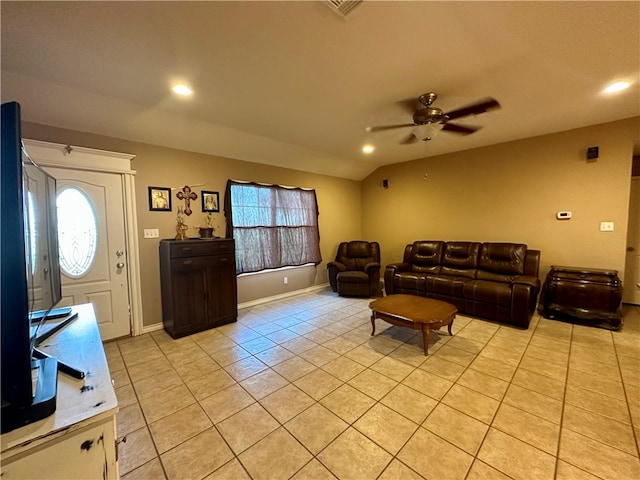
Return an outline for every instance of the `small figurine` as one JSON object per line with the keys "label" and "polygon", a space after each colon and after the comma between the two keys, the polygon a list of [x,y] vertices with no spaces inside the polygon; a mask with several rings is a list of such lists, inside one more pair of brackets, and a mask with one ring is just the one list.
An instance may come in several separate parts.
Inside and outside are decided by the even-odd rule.
{"label": "small figurine", "polygon": [[188,227],[184,222],[184,213],[182,207],[178,207],[177,219],[176,234],[175,240],[187,240],[188,238],[186,234]]}

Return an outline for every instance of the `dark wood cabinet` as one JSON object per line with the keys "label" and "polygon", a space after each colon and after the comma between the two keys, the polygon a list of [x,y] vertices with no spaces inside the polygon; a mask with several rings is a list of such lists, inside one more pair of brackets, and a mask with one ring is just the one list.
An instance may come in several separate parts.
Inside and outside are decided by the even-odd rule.
{"label": "dark wood cabinet", "polygon": [[235,264],[234,239],[194,239],[184,241],[160,240],[160,263],[163,321],[164,327],[172,337],[177,338],[214,327],[233,322],[237,320],[237,288]]}
{"label": "dark wood cabinet", "polygon": [[620,308],[622,293],[622,285],[616,270],[610,270],[556,266],[552,266],[546,278],[543,290],[543,313],[546,318],[554,318],[572,320],[587,324],[618,330],[622,323],[622,316]]}

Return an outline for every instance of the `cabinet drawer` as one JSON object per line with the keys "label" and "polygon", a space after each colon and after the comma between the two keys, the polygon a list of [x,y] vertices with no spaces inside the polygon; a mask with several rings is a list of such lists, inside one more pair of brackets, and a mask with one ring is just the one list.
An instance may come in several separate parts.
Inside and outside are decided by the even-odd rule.
{"label": "cabinet drawer", "polygon": [[236,258],[231,253],[226,255],[210,255],[195,257],[190,257],[176,258],[171,260],[171,269],[174,271],[183,271],[196,270],[211,267],[217,267],[234,264]]}
{"label": "cabinet drawer", "polygon": [[593,283],[586,283],[564,282],[560,281],[549,285],[549,295],[552,302],[563,306],[587,309],[607,311],[611,310],[615,311],[619,303],[621,292],[617,289]]}
{"label": "cabinet drawer", "polygon": [[596,269],[561,267],[552,266],[547,278],[559,281],[567,281],[593,283],[607,285],[616,285],[619,283],[618,272],[614,270]]}
{"label": "cabinet drawer", "polygon": [[202,241],[179,243],[173,243],[170,247],[170,254],[171,258],[191,257],[204,255],[208,256],[219,253],[234,253],[234,242],[226,240],[202,240]]}
{"label": "cabinet drawer", "polygon": [[550,277],[559,282],[560,281],[595,284],[606,285],[617,285],[617,277],[599,274],[579,273],[557,272]]}

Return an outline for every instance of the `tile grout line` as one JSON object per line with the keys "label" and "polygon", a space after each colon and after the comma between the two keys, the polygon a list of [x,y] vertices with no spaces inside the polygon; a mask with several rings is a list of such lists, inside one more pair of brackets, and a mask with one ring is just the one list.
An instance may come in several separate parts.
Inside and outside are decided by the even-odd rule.
{"label": "tile grout line", "polygon": [[[564,418],[567,391],[569,383],[569,377],[571,358],[573,347],[573,341],[574,325],[570,323],[571,327],[571,331],[569,347],[569,351],[567,357],[567,370],[565,375],[565,379],[563,391],[563,396],[561,408],[559,429],[558,434],[558,440],[556,448],[555,460],[554,477],[555,479],[557,477],[558,473],[559,462],[561,461],[560,455],[562,434],[563,434]],[[579,468],[575,464],[574,467]]]}
{"label": "tile grout line", "polygon": [[631,429],[633,438],[635,442],[636,450],[636,456],[640,459],[640,439],[636,429],[640,427],[640,425],[636,426],[634,420],[634,418],[632,414],[628,392],[628,387],[626,383],[622,374],[622,370],[621,366],[617,347],[616,343],[613,339],[613,333],[611,332],[613,347],[616,359],[618,370],[623,388],[627,410],[631,424]]}
{"label": "tile grout line", "polygon": [[[482,462],[488,465],[492,468],[509,477],[511,476],[495,467],[484,462],[478,456],[491,429],[495,420],[495,418],[503,404],[504,398],[511,384],[511,382],[521,362],[525,352],[531,340],[532,334],[527,342],[527,346],[520,357],[518,364],[515,369],[502,396],[494,413],[493,414],[487,429],[473,457],[473,459],[465,475],[465,479],[467,479],[475,462],[478,461]],[[475,357],[478,358],[488,343],[496,337],[496,335],[500,328],[499,327],[481,349]],[[465,371],[471,367],[470,363]],[[536,323],[536,330],[538,326]]]}

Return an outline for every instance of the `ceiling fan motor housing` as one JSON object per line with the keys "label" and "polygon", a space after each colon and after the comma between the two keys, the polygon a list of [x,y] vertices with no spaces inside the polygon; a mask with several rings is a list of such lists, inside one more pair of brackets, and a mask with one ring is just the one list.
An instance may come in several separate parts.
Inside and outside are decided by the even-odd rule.
{"label": "ceiling fan motor housing", "polygon": [[444,112],[438,108],[430,107],[418,110],[413,114],[413,119],[414,123],[418,125],[422,125],[434,123],[438,123],[445,119]]}

